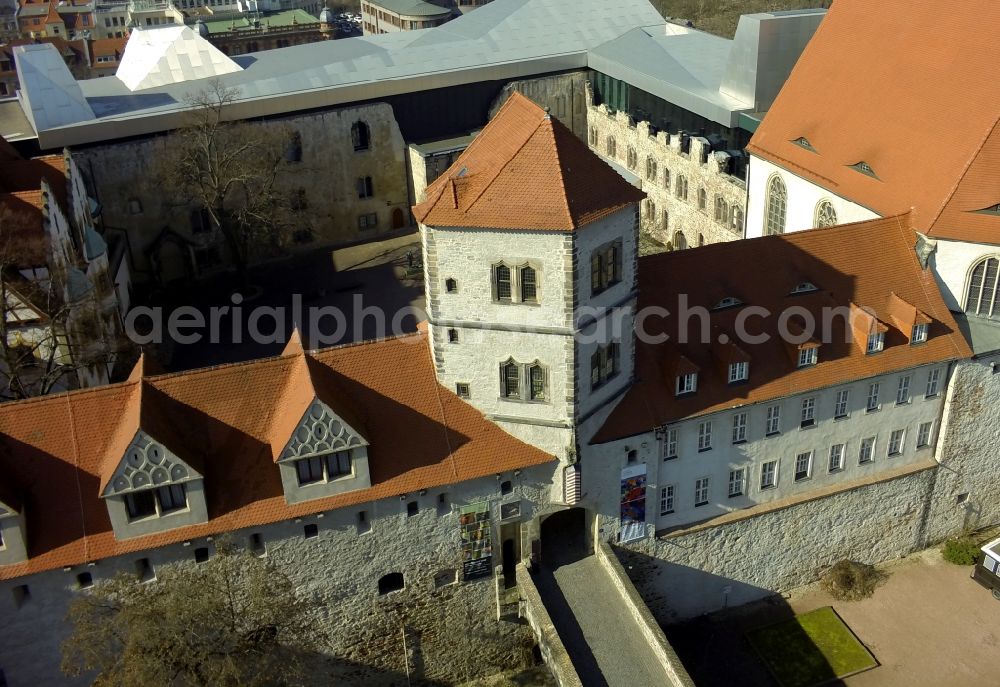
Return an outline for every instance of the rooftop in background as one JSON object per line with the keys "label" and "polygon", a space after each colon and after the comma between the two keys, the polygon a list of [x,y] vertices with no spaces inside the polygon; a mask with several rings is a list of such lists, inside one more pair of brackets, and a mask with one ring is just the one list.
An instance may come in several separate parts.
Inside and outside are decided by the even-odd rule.
{"label": "rooftop in background", "polygon": [[206,17],[199,20],[206,26],[210,34],[225,34],[238,33],[242,31],[265,31],[271,28],[284,28],[298,25],[306,28],[312,25],[319,26],[319,20],[301,8],[274,12],[261,13],[258,18],[243,14],[220,18],[210,18]]}
{"label": "rooftop in background", "polygon": [[420,0],[365,0],[370,4],[387,10],[401,16],[410,17],[417,17],[438,16],[452,13],[451,9]]}
{"label": "rooftop in background", "polygon": [[[637,380],[592,441],[598,443],[633,436],[682,419],[779,398],[929,364],[965,358],[972,354],[957,324],[944,303],[931,270],[922,268],[914,250],[916,236],[907,214],[859,223],[726,243],[640,258],[638,308],[663,307],[671,313],[665,319],[647,318],[645,328],[650,335],[667,334],[671,340],[661,344],[639,343],[636,354]],[[883,351],[866,354],[869,315],[852,316],[850,326],[837,316],[823,341],[817,331],[815,338],[800,345],[786,343],[779,334],[778,317],[793,306],[808,310],[817,324],[823,322],[822,308],[851,308],[852,304],[875,313],[874,325],[885,332]],[[687,294],[689,307],[702,306],[711,312],[710,344],[700,344],[700,317],[679,318],[679,294]],[[768,334],[769,341],[753,345],[736,337],[736,317],[749,306],[762,306],[771,314],[766,317],[751,315],[745,324],[749,334]],[[675,384],[677,375],[698,372],[697,392],[677,396]],[[730,385],[727,370],[729,362],[749,362],[748,381]],[[818,345],[818,363],[798,367],[798,351]],[[910,344],[913,324],[929,322],[927,342]],[[686,324],[686,343],[680,343],[680,321]],[[707,274],[722,275],[721,279],[705,279]],[[719,343],[721,334],[731,343]],[[864,327],[859,343],[859,324]]]}
{"label": "rooftop in background", "polygon": [[645,195],[613,171],[564,125],[520,93],[514,92],[493,119],[459,157],[449,170],[428,187],[425,202],[414,207],[414,215],[421,223],[438,227],[471,227],[568,231],[582,227],[630,204],[639,202]]}
{"label": "rooftop in background", "polygon": [[[286,503],[272,445],[276,426],[299,406],[292,402],[301,393],[303,353],[290,345],[280,357],[145,379],[138,371],[125,383],[0,405],[0,486],[19,486],[14,495],[25,505],[29,553],[28,562],[0,567],[0,579],[102,559],[131,552],[415,492],[554,461],[552,457],[512,437],[437,382],[425,333],[308,353],[309,373],[335,392],[370,443],[368,451],[372,487],[291,505]],[[139,393],[156,401],[143,412],[156,414],[155,425],[172,437],[180,431],[193,431],[206,440],[185,448],[204,470],[209,522],[120,541],[116,540],[99,489],[109,461],[120,462],[116,430],[133,422]],[[302,414],[285,424],[292,428]]]}
{"label": "rooftop in background", "polygon": [[[996,56],[1000,46],[1000,3],[959,0],[946,5],[906,0],[837,0],[750,143],[749,151],[879,214],[889,215],[913,209],[914,227],[933,237],[1000,244],[1000,92]],[[875,176],[857,171],[858,163],[866,163]],[[808,140],[811,150],[792,142],[801,138]]]}
{"label": "rooftop in background", "polygon": [[638,28],[590,51],[589,67],[728,127],[737,127],[740,112],[768,109],[798,58],[825,15],[825,10],[802,10],[798,11],[754,14],[742,16],[735,37],[732,41],[674,23]]}

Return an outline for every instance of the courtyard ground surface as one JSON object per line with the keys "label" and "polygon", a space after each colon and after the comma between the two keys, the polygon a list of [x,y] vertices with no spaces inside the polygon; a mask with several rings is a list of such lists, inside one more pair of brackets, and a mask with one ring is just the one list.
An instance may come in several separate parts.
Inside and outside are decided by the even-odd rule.
{"label": "courtyard ground surface", "polygon": [[954,687],[998,684],[996,673],[1000,660],[1000,603],[970,578],[971,566],[956,566],[943,561],[935,548],[884,567],[889,579],[870,598],[854,602],[837,602],[815,584],[795,591],[788,598],[769,600],[666,627],[667,636],[698,686],[772,686],[777,684],[744,637],[748,631],[825,606],[831,606],[878,660],[879,667],[832,683],[855,687]]}

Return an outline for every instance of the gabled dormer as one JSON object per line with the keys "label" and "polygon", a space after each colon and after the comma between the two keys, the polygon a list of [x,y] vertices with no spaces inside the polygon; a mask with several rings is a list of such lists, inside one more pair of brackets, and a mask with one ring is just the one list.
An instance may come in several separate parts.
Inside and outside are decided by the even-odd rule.
{"label": "gabled dormer", "polygon": [[869,355],[874,355],[885,349],[885,336],[889,329],[886,323],[880,320],[871,308],[862,307],[855,303],[850,304],[850,325],[852,329],[853,339],[862,354]]}
{"label": "gabled dormer", "polygon": [[294,357],[294,366],[276,405],[277,411],[271,426],[270,437],[273,458],[280,472],[286,502],[291,504],[369,488],[371,483],[368,461],[368,442],[362,432],[360,419],[354,416],[331,371],[304,352],[299,335],[295,331],[282,356]]}
{"label": "gabled dormer", "polygon": [[717,328],[713,328],[712,335],[712,342],[710,346],[712,356],[716,363],[721,377],[730,385],[742,384],[749,381],[751,356],[734,342],[734,337]]}
{"label": "gabled dormer", "polygon": [[184,435],[185,421],[178,414],[173,401],[143,378],[144,362],[141,358],[122,392],[130,396],[105,455],[101,476],[100,495],[105,501],[116,538],[120,540],[157,533],[181,527],[208,522],[201,459]]}
{"label": "gabled dormer", "polygon": [[27,560],[27,544],[24,511],[23,504],[17,493],[5,476],[0,475],[0,566],[18,563]]}
{"label": "gabled dormer", "polygon": [[888,318],[897,329],[907,338],[911,346],[924,343],[929,339],[929,329],[931,322],[931,318],[901,297],[892,291],[889,297],[887,306]]}

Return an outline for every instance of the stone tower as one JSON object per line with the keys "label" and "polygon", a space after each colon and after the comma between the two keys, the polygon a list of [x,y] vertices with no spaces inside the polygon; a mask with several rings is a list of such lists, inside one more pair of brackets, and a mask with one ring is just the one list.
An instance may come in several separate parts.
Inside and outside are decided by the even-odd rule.
{"label": "stone tower", "polygon": [[635,305],[639,201],[645,196],[596,156],[568,128],[519,93],[515,92],[454,165],[427,189],[426,200],[414,208],[423,243],[430,338],[439,380],[512,434],[572,465],[587,427],[599,421],[632,381],[634,353],[631,312]]}

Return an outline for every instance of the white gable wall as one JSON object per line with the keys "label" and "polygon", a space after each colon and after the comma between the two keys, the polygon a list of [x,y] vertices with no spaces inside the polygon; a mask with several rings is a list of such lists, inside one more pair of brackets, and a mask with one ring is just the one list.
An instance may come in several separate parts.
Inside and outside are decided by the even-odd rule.
{"label": "white gable wall", "polygon": [[956,312],[964,310],[966,292],[971,271],[980,260],[987,257],[1000,257],[1000,246],[947,240],[937,240],[936,249],[931,259],[931,264],[944,300],[949,309]]}
{"label": "white gable wall", "polygon": [[786,184],[788,199],[785,233],[813,228],[817,205],[823,200],[829,200],[836,210],[838,225],[879,218],[878,214],[867,208],[839,196],[764,159],[751,155],[747,175],[748,197],[746,217],[746,238],[754,238],[764,235],[767,184],[773,175],[778,174]]}

